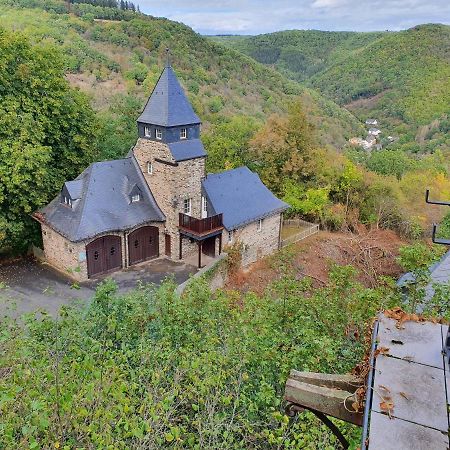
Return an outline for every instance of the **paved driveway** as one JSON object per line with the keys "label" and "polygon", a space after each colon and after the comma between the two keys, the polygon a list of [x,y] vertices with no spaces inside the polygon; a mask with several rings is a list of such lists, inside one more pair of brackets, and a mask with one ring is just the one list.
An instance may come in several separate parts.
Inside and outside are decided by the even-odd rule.
{"label": "paved driveway", "polygon": [[[25,259],[6,265],[0,265],[0,319],[4,316],[16,317],[25,313],[43,309],[56,317],[61,305],[81,303],[85,304],[91,299],[97,285],[104,277],[76,285],[48,266],[31,259]],[[140,264],[119,272],[107,275],[116,281],[120,292],[125,292],[136,287],[138,282],[159,284],[168,276],[173,276],[177,284],[181,284],[197,271],[196,267],[162,258]]]}

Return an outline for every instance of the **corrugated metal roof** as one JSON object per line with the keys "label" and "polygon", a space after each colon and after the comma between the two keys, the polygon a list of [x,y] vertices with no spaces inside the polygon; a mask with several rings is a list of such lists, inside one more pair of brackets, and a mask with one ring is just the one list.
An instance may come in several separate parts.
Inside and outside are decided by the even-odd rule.
{"label": "corrugated metal roof", "polygon": [[[124,159],[94,163],[90,166],[75,180],[76,182],[73,186],[81,187],[81,194],[78,201],[73,202],[72,207],[62,204],[59,195],[45,207],[39,211],[47,224],[73,242],[84,240],[109,231],[125,230],[150,221],[164,221],[165,217],[154,200],[153,196],[134,157]],[[142,196],[141,201],[130,203],[130,193],[135,185],[140,189]]]}
{"label": "corrugated metal roof", "polygon": [[167,145],[175,161],[178,162],[190,159],[201,157],[206,157],[207,154],[204,148],[203,144],[200,139],[190,139],[188,140],[184,140],[166,144]]}
{"label": "corrugated metal roof", "polygon": [[180,84],[172,68],[173,67],[167,66],[162,73],[142,113],[138,118],[138,122],[168,127],[202,123],[195,113]]}
{"label": "corrugated metal roof", "polygon": [[223,222],[226,229],[231,230],[276,213],[281,212],[290,206],[279,199],[263,184],[258,175],[252,172],[245,166],[235,169],[216,174],[209,174],[202,182],[203,190],[210,204],[216,214],[223,213]]}

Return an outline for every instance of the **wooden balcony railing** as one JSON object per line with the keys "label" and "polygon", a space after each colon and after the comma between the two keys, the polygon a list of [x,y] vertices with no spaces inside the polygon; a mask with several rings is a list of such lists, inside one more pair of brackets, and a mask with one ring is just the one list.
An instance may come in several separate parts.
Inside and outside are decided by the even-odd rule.
{"label": "wooden balcony railing", "polygon": [[179,227],[184,230],[193,234],[200,235],[204,235],[223,228],[223,215],[221,214],[201,219],[195,218],[179,212]]}

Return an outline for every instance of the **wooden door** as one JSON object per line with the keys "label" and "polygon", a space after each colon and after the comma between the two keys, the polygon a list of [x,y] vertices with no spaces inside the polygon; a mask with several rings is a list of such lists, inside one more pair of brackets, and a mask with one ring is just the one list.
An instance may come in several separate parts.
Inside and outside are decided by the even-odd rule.
{"label": "wooden door", "polygon": [[159,233],[157,227],[149,226],[144,226],[132,232],[128,237],[129,259],[129,265],[131,265],[159,256]]}
{"label": "wooden door", "polygon": [[214,258],[215,256],[215,237],[216,236],[205,239],[202,244],[202,253],[206,255]]}
{"label": "wooden door", "polygon": [[121,240],[120,236],[108,235],[109,236],[104,236],[93,241],[86,246],[88,277],[90,277],[122,268],[122,257]]}
{"label": "wooden door", "polygon": [[165,255],[169,257],[171,257],[171,238],[170,234],[166,233],[165,236]]}

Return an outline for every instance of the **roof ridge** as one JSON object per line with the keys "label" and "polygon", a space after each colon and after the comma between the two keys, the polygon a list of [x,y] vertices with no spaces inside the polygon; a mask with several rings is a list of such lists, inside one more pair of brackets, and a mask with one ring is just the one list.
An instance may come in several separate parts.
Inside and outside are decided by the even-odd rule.
{"label": "roof ridge", "polygon": [[79,231],[81,227],[82,219],[85,217],[83,213],[86,204],[87,196],[88,192],[89,194],[89,190],[92,178],[92,169],[94,166],[95,162],[88,166],[89,167],[85,170],[88,174],[88,178],[86,186],[87,187],[83,186],[82,194],[80,200],[79,208],[78,221],[76,228],[76,233],[75,231],[74,235],[77,239],[79,235]]}

